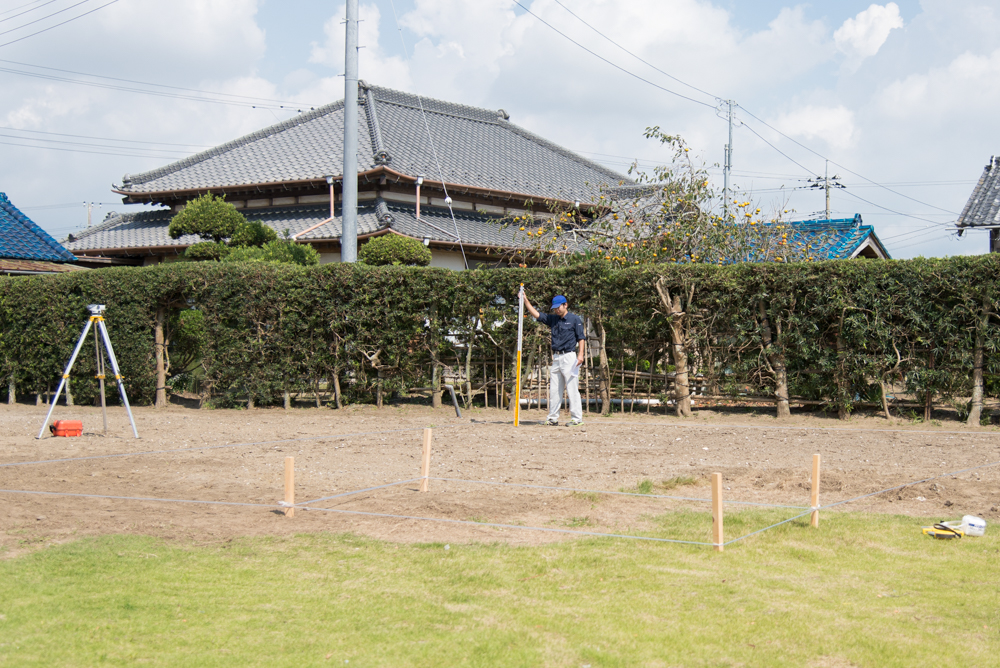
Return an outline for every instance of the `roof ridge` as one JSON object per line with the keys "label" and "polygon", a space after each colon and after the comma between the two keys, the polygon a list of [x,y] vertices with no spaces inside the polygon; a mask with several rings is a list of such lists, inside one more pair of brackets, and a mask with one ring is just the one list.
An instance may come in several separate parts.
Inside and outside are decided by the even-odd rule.
{"label": "roof ridge", "polygon": [[280,133],[338,110],[344,106],[344,100],[339,100],[298,115],[294,117],[222,144],[162,167],[132,176],[126,173],[123,177],[122,190],[126,190],[132,185],[140,185],[191,166],[208,159],[228,152],[240,147]]}
{"label": "roof ridge", "polygon": [[417,109],[421,108],[425,111],[493,124],[500,124],[502,120],[509,118],[503,110],[493,110],[441,100],[421,95],[360,82],[367,93],[371,91],[376,101]]}

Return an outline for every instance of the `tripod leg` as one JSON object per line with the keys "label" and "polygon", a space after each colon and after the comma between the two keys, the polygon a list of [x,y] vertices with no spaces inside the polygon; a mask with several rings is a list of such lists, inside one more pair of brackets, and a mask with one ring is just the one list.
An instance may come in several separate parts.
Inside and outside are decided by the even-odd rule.
{"label": "tripod leg", "polygon": [[95,320],[92,316],[85,325],[70,359],[64,371],[54,398],[51,403],[45,420],[36,439],[41,439],[45,429],[48,424],[60,395],[72,368],[81,349],[86,336]]}
{"label": "tripod leg", "polygon": [[108,430],[107,419],[105,389],[105,359],[101,347],[100,341],[101,337],[95,335],[96,374],[99,381],[100,402],[102,410],[104,433],[106,435]]}
{"label": "tripod leg", "polygon": [[121,397],[129,417],[135,438],[139,438],[133,416],[121,376],[120,370],[117,361],[104,320],[102,318],[98,323],[98,328],[101,334],[117,383],[119,391]]}

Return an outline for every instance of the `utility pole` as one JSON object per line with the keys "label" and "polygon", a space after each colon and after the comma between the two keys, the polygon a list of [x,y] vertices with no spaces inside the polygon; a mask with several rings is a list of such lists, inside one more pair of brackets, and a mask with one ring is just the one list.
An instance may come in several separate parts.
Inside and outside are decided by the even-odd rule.
{"label": "utility pole", "polygon": [[825,220],[830,220],[831,212],[830,196],[831,188],[840,188],[845,190],[846,186],[839,182],[840,176],[836,175],[832,177],[829,176],[829,161],[826,160],[825,174],[823,178],[818,177],[806,180],[811,184],[809,187],[815,189],[825,189]]}
{"label": "utility pole", "polygon": [[92,216],[92,208],[93,202],[85,202],[87,209],[87,226],[88,230],[91,226]]}
{"label": "utility pole", "polygon": [[724,213],[728,219],[730,191],[730,175],[732,167],[733,139],[733,112],[734,100],[728,100],[724,103],[728,106],[728,142],[725,146],[724,175]]}
{"label": "utility pole", "polygon": [[357,162],[358,140],[358,0],[347,0],[346,10],[345,84],[342,195],[342,216],[341,261],[352,263],[357,261]]}

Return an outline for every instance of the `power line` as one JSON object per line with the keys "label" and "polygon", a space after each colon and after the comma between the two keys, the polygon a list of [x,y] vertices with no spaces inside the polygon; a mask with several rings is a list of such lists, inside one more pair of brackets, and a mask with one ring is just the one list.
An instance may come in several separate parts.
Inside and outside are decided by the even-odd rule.
{"label": "power line", "polygon": [[[118,149],[127,147],[114,146],[110,146],[106,144],[101,144],[81,142],[76,142],[65,140],[25,137],[0,132],[0,137],[12,139],[18,139],[26,141],[39,142],[43,142],[47,144],[57,144],[97,148],[113,148]],[[148,151],[152,152],[185,156],[195,153],[191,151],[180,151],[169,149],[163,149],[149,148]],[[24,146],[32,146],[27,144]]]}
{"label": "power line", "polygon": [[[141,81],[95,74],[57,68],[38,65],[8,60],[0,59],[0,62],[15,65],[68,74],[124,83],[209,95],[213,95],[224,98],[232,98],[249,102],[268,102],[296,107],[315,106],[304,103],[283,100],[216,92]],[[0,69],[0,71],[32,77],[46,78],[44,75],[12,69]],[[53,80],[66,81],[83,85],[97,85],[92,82],[88,82],[71,79],[56,78]],[[199,98],[184,98],[188,99],[201,99]],[[146,92],[139,90],[135,92]]]}
{"label": "power line", "polygon": [[930,223],[935,225],[944,226],[950,225],[950,223],[944,223],[937,221],[935,221],[915,215],[903,213],[889,208],[868,200],[846,190],[845,194],[876,207],[897,215],[907,216],[908,217]]}
{"label": "power line", "polygon": [[[957,213],[922,201],[896,191],[888,187],[852,170],[841,164],[831,160],[830,162],[836,166],[871,184],[882,188],[899,196],[932,208],[940,210],[953,215],[958,215]],[[823,159],[829,159],[823,155],[780,131],[758,117],[741,105],[741,108],[751,117],[778,134],[806,150]]]}
{"label": "power line", "polygon": [[721,101],[720,97],[712,94],[686,82],[667,72],[666,72],[632,52],[605,35],[599,30],[583,19],[558,0],[553,1],[579,21],[603,38],[618,48],[634,58],[658,72],[682,85],[712,98],[717,101]]}
{"label": "power line", "polygon": [[8,34],[29,26],[70,10],[81,5],[91,1],[92,0],[82,0],[75,4],[42,17],[3,32],[0,32],[0,35]]}
{"label": "power line", "polygon": [[527,13],[534,17],[549,28],[563,37],[602,61],[620,71],[638,80],[670,94],[700,105],[714,109],[716,109],[715,105],[706,103],[659,85],[624,68],[614,63],[593,51],[570,37],[540,17],[529,9],[518,0],[514,0],[514,4],[520,7]]}
{"label": "power line", "polygon": [[[690,85],[654,66],[632,53],[596,28],[581,19],[558,0],[553,0],[561,7],[601,36],[622,50],[669,77],[704,94],[712,96],[717,100],[722,100],[721,96],[714,95]],[[622,71],[655,87],[666,90],[619,66],[612,63],[575,41],[529,10],[517,0],[516,4],[554,31],[585,50]],[[834,161],[830,161],[837,166],[869,183],[882,188],[899,196],[953,215],[957,215],[956,213],[905,195],[860,174]],[[755,115],[744,107],[740,106],[748,115],[785,138],[825,160],[825,156],[778,130]],[[782,155],[812,175],[811,171],[773,145],[747,125],[742,125],[749,130]],[[707,106],[704,103],[672,91],[667,91],[686,99]]]}
{"label": "power line", "polygon": [[[48,0],[41,5],[37,7],[32,8],[20,13],[6,18],[0,19],[0,22],[8,21],[41,8],[42,7],[53,3],[58,0]],[[21,8],[33,4],[37,4],[37,0],[35,2],[29,3],[20,7],[12,9],[7,12],[0,13],[0,15],[11,12],[12,11],[16,11]]]}
{"label": "power line", "polygon": [[71,22],[81,18],[113,4],[117,3],[120,0],[111,0],[111,1],[96,8],[62,22],[28,35],[7,42],[0,45],[2,47],[22,41],[29,38],[43,33]]}
{"label": "power line", "polygon": [[115,156],[162,159],[166,157],[162,155],[146,154],[134,152],[130,153],[76,149],[51,146],[43,146],[0,141],[0,145],[6,145],[18,147],[57,151],[89,154],[98,155],[108,155]]}
{"label": "power line", "polygon": [[201,148],[212,148],[212,146],[206,145],[155,142],[127,139],[121,139],[104,137],[59,133],[0,126],[0,130],[58,136],[82,139],[88,139],[117,142],[164,146],[190,147]]}

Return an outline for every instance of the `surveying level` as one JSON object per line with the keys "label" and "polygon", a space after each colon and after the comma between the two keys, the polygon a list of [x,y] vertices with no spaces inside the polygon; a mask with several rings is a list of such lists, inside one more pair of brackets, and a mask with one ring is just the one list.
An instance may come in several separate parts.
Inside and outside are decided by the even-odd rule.
{"label": "surveying level", "polygon": [[105,435],[107,431],[107,416],[105,398],[105,357],[110,364],[118,387],[119,393],[128,414],[135,438],[139,438],[117,361],[103,315],[107,307],[101,303],[86,306],[91,314],[81,334],[70,359],[63,373],[56,393],[50,405],[49,411],[36,439],[41,439],[51,417],[60,395],[67,383],[73,366],[92,326],[96,325],[95,337],[96,377],[99,381],[101,402]]}

